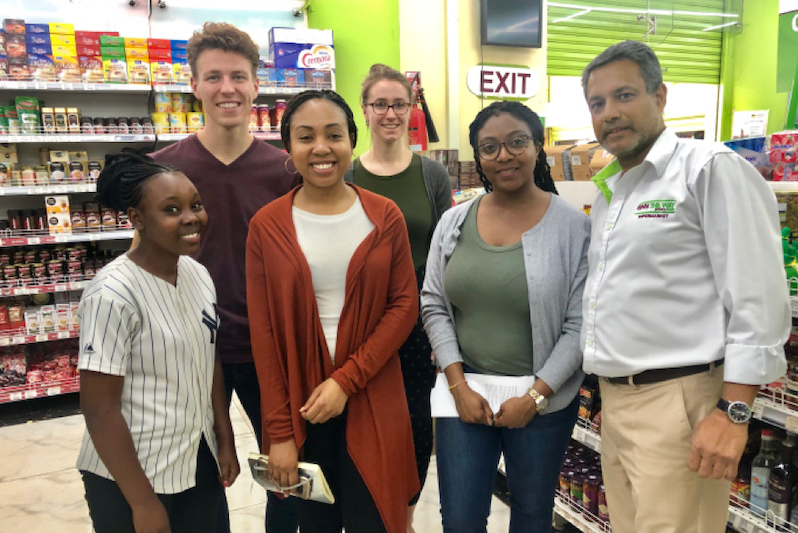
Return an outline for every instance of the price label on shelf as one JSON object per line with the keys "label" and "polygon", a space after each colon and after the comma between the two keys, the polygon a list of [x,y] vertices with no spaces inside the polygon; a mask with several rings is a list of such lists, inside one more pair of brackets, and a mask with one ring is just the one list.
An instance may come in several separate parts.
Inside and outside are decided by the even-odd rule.
{"label": "price label on shelf", "polygon": [[48,396],[52,396],[61,394],[61,387],[59,386],[53,386],[55,387],[50,387],[46,389],[46,393]]}
{"label": "price label on shelf", "polygon": [[0,338],[0,346],[8,346],[10,343],[11,339],[7,337],[3,338]]}
{"label": "price label on shelf", "polygon": [[23,399],[23,393],[21,392],[16,392],[14,393],[10,393],[9,396],[9,400],[12,401],[19,401]]}
{"label": "price label on shelf", "polygon": [[57,338],[60,339],[65,339],[70,337],[70,333],[72,332],[66,331],[61,331],[57,333]]}
{"label": "price label on shelf", "polygon": [[67,286],[63,284],[59,284],[61,285],[55,285],[55,292],[63,292],[68,290]]}
{"label": "price label on shelf", "polygon": [[31,288],[24,289],[26,294],[39,294],[41,293],[41,289],[38,287],[29,287]]}
{"label": "price label on shelf", "polygon": [[38,394],[37,390],[28,390],[24,392],[24,398],[26,399],[30,399],[35,398],[39,395]]}
{"label": "price label on shelf", "polygon": [[798,417],[789,415],[786,415],[785,424],[785,428],[789,431],[794,433],[798,433]]}
{"label": "price label on shelf", "polygon": [[31,245],[37,245],[41,243],[41,239],[37,237],[32,237],[28,238],[28,244]]}
{"label": "price label on shelf", "polygon": [[26,194],[29,195],[33,195],[37,192],[35,188],[30,187],[26,189]]}
{"label": "price label on shelf", "polygon": [[84,90],[89,91],[94,91],[96,88],[94,84],[87,83],[83,85]]}
{"label": "price label on shelf", "polygon": [[755,400],[752,409],[752,416],[755,418],[761,419],[764,413],[764,405],[760,402]]}
{"label": "price label on shelf", "polygon": [[38,342],[46,342],[48,339],[48,335],[46,334],[40,334],[35,336],[35,341]]}
{"label": "price label on shelf", "polygon": [[26,339],[25,338],[24,336],[17,336],[12,339],[12,342],[15,344],[24,344]]}
{"label": "price label on shelf", "polygon": [[[33,82],[32,84],[32,88],[41,90],[42,89],[47,89],[47,85],[46,83],[38,82]],[[22,89],[27,89],[29,88],[27,83],[22,83],[19,88]]]}
{"label": "price label on shelf", "polygon": [[577,441],[581,443],[585,443],[586,437],[585,432],[578,428],[575,428],[573,436]]}
{"label": "price label on shelf", "polygon": [[67,187],[63,186],[54,186],[53,189],[54,193],[58,194],[59,193],[64,193],[68,192]]}

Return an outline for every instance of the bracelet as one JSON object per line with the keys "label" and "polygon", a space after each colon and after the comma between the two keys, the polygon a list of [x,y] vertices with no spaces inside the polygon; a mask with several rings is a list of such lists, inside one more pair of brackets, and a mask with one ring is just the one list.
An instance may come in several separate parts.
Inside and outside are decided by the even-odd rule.
{"label": "bracelet", "polygon": [[464,383],[466,383],[466,380],[463,380],[458,382],[453,385],[449,386],[449,391],[451,391],[461,384]]}

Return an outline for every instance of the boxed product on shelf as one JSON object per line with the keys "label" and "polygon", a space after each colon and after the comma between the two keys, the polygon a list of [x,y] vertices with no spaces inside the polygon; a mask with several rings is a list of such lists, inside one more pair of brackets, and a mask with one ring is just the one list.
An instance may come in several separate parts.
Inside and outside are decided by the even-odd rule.
{"label": "boxed product on shelf", "polygon": [[53,58],[58,81],[66,83],[80,83],[82,75],[76,56],[62,56],[54,55]]}
{"label": "boxed product on shelf", "polygon": [[310,87],[316,89],[330,89],[332,86],[332,71],[328,70],[312,69],[304,69],[304,82],[306,87]]}
{"label": "boxed product on shelf", "polygon": [[97,32],[77,31],[75,34],[75,38],[76,46],[92,47],[96,47],[98,50],[101,45],[100,40],[101,32]]}
{"label": "boxed product on shelf", "polygon": [[52,49],[52,54],[56,56],[63,56],[76,57],[79,55],[77,51],[77,47],[73,46],[63,46],[59,45],[59,46],[54,45],[50,48]]}
{"label": "boxed product on shelf", "polygon": [[105,34],[100,36],[100,42],[101,46],[106,47],[125,47],[125,42],[123,37],[109,35]]}
{"label": "boxed product on shelf", "polygon": [[25,24],[25,30],[26,34],[45,34],[49,35],[50,31],[49,24]]}
{"label": "boxed product on shelf", "polygon": [[127,83],[127,66],[124,59],[107,59],[103,58],[103,67],[105,75],[105,83],[122,84]]}
{"label": "boxed product on shelf", "polygon": [[51,39],[49,33],[44,34],[27,34],[25,37],[26,44],[28,47],[33,46],[51,46]]}
{"label": "boxed product on shelf", "polygon": [[8,61],[6,57],[2,56],[0,59],[0,79],[8,79],[9,75],[9,68]]}
{"label": "boxed product on shelf", "polygon": [[147,44],[147,38],[126,37],[122,37],[123,41],[123,46],[126,48],[140,48],[147,49],[148,45]]}
{"label": "boxed product on shelf", "polygon": [[130,83],[137,84],[150,84],[150,63],[145,59],[128,59],[127,64],[128,76]]}
{"label": "boxed product on shelf", "polygon": [[25,58],[27,54],[27,45],[25,35],[6,35],[5,41],[6,43],[6,52],[9,59]]}
{"label": "boxed product on shelf", "polygon": [[103,83],[104,79],[104,65],[100,56],[79,56],[77,61],[82,72],[82,81],[88,83]]}
{"label": "boxed product on shelf", "polygon": [[275,69],[276,73],[276,85],[282,87],[299,87],[305,85],[304,73],[304,69],[296,68],[278,68]]}
{"label": "boxed product on shelf", "polygon": [[602,146],[598,143],[586,143],[588,144],[578,145],[570,151],[572,176],[574,181],[587,181],[591,178],[590,167],[591,159]]}
{"label": "boxed product on shelf", "polygon": [[166,39],[151,39],[146,39],[146,45],[148,49],[167,49],[167,50],[171,49],[171,44],[170,40]]}
{"label": "boxed product on shelf", "polygon": [[37,134],[40,130],[40,109],[38,99],[34,97],[20,96],[15,97],[15,105],[20,125],[20,130],[22,134]]}
{"label": "boxed product on shelf", "polygon": [[161,61],[172,62],[173,58],[173,52],[169,49],[145,49],[147,56],[150,61]]}
{"label": "boxed product on shelf", "polygon": [[146,48],[129,48],[125,47],[125,57],[128,61],[133,60],[138,60],[149,61],[151,56]]}
{"label": "boxed product on shelf", "polygon": [[260,68],[257,69],[256,74],[259,80],[260,87],[261,86],[267,87],[271,86],[276,85],[277,79],[276,69],[274,68],[273,63],[261,60]]}
{"label": "boxed product on shelf", "polygon": [[175,84],[186,85],[190,84],[192,73],[188,61],[173,61],[172,65],[173,73],[173,79]]}
{"label": "boxed product on shelf", "polygon": [[167,61],[151,60],[150,62],[152,82],[156,84],[172,84],[174,79],[173,67],[171,61]]}
{"label": "boxed product on shelf", "polygon": [[71,223],[71,219],[69,209],[69,200],[68,196],[62,195],[57,196],[49,196],[45,197],[45,202],[47,213],[48,228],[51,235],[54,235],[72,232]]}
{"label": "boxed product on shelf", "polygon": [[274,61],[275,68],[306,68],[329,69],[335,68],[333,37],[332,30],[286,28],[270,28],[268,35],[270,60]]}
{"label": "boxed product on shelf", "polygon": [[185,50],[187,49],[188,41],[186,40],[170,40],[170,47],[173,51],[176,50]]}
{"label": "boxed product on shelf", "polygon": [[49,45],[43,44],[27,44],[28,62],[30,66],[31,60],[31,55],[52,56],[53,54],[53,47]]}
{"label": "boxed product on shelf", "polygon": [[126,59],[126,51],[124,47],[110,46],[101,46],[101,55],[103,59]]}
{"label": "boxed product on shelf", "polygon": [[49,31],[51,35],[75,35],[74,24],[64,23],[54,23],[50,22],[49,25]]}
{"label": "boxed product on shelf", "polygon": [[556,181],[572,180],[570,169],[570,152],[574,147],[574,145],[559,145],[555,146],[547,147],[545,149],[552,179]]}
{"label": "boxed product on shelf", "polygon": [[6,34],[20,34],[24,35],[26,32],[25,25],[25,21],[22,19],[4,19],[3,23],[3,27]]}
{"label": "boxed product on shelf", "polygon": [[17,81],[26,81],[30,80],[31,76],[30,70],[27,64],[27,58],[14,60],[8,58],[8,75],[10,79]]}

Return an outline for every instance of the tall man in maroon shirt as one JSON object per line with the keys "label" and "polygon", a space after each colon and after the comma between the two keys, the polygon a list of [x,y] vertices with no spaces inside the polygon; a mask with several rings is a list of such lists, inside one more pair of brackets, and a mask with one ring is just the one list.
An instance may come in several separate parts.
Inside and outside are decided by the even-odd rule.
{"label": "tall man in maroon shirt", "polygon": [[[152,154],[156,161],[173,165],[186,174],[198,189],[209,218],[196,259],[208,269],[216,286],[220,317],[217,346],[222,360],[228,399],[235,390],[255,430],[259,446],[261,445],[262,427],[258,382],[251,351],[245,284],[245,246],[250,219],[263,206],[288,192],[298,183],[299,177],[287,164],[288,154],[254,137],[248,131],[249,112],[258,92],[258,48],[247,34],[226,23],[206,23],[201,31],[195,32],[188,44],[188,59],[192,72],[192,91],[202,101],[206,119],[205,128],[196,134]],[[266,522],[269,533],[295,533],[297,528],[294,498],[282,500],[269,493]],[[226,500],[220,512],[220,533],[229,531]]]}

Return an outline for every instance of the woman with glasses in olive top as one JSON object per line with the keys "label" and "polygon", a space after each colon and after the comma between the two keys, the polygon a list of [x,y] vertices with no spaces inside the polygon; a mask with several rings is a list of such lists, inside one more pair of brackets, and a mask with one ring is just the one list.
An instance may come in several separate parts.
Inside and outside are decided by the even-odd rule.
{"label": "woman with glasses in olive top", "polygon": [[[423,275],[432,234],[439,219],[452,204],[452,192],[448,173],[441,163],[412,153],[408,146],[407,136],[412,87],[404,75],[386,65],[374,64],[362,85],[361,102],[364,115],[371,134],[372,147],[354,162],[344,179],[361,187],[391,199],[398,205],[406,221],[419,290],[423,281]],[[419,479],[423,488],[433,443],[429,396],[435,381],[435,367],[431,359],[431,347],[419,319],[407,340],[399,350],[403,378],[411,419]],[[408,531],[412,532],[412,518],[420,492],[409,502]]]}
{"label": "woman with glasses in olive top", "polygon": [[[577,416],[578,391],[583,379],[579,336],[582,322],[581,301],[586,275],[590,225],[588,217],[557,196],[543,149],[543,126],[535,113],[519,102],[497,102],[482,110],[470,126],[470,140],[479,173],[488,193],[448,211],[439,223],[432,240],[421,299],[423,320],[438,362],[446,377],[459,417],[436,419],[436,453],[444,533],[485,533],[498,460],[504,454],[511,509],[510,533],[549,533],[559,469]],[[534,386],[524,395],[506,400],[495,413],[465,379],[466,372],[502,376],[535,376]]]}

